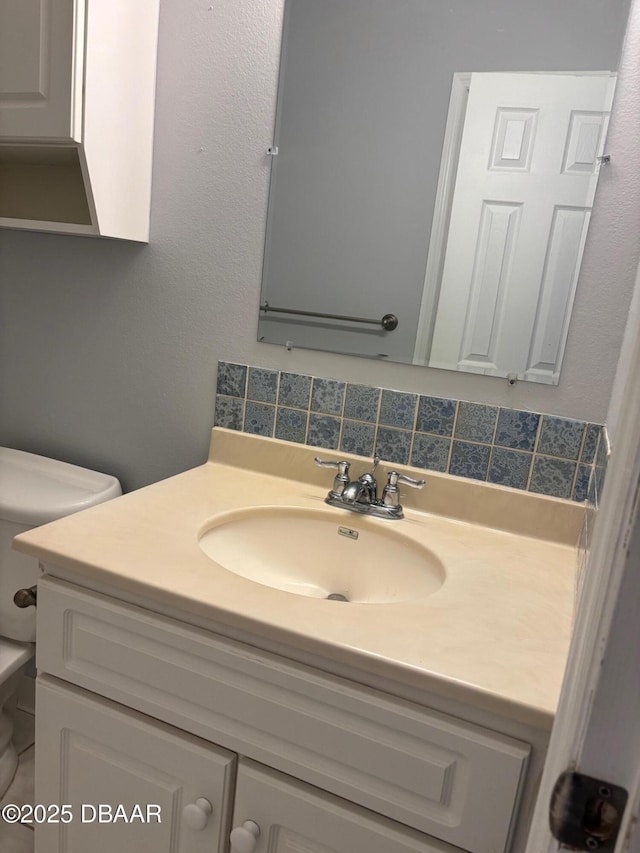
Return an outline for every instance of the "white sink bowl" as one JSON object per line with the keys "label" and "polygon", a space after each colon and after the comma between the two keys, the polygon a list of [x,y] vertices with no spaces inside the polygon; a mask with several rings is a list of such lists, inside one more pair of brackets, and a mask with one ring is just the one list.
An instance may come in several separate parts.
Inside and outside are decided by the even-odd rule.
{"label": "white sink bowl", "polygon": [[287,592],[322,599],[337,596],[337,600],[358,603],[390,603],[420,599],[437,591],[447,576],[441,561],[428,549],[402,533],[398,528],[403,522],[383,521],[338,512],[290,507],[253,507],[223,514],[207,525],[199,537],[200,548],[221,567],[254,582]]}

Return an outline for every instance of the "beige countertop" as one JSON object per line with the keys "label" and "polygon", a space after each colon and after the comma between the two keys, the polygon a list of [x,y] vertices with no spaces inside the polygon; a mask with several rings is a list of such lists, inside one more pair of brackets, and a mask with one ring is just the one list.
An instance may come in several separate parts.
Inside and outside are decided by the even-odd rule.
{"label": "beige countertop", "polygon": [[[445,566],[446,580],[435,593],[420,599],[383,604],[340,603],[279,591],[243,578],[217,565],[199,548],[198,536],[221,513],[249,506],[284,506],[325,509],[324,499],[334,475],[313,465],[316,449],[215,428],[208,462],[199,467],[16,537],[15,548],[81,576],[89,587],[92,580],[148,599],[151,610],[156,602],[354,667],[489,710],[544,729],[551,726],[559,694],[572,627],[576,565],[576,547],[585,507],[564,501],[400,466],[401,470],[427,479],[426,489],[403,494],[406,517],[400,521],[366,520],[396,530],[432,549]],[[325,459],[349,458],[354,476],[366,469],[365,460],[331,451],[319,451]],[[336,525],[357,526],[358,515],[339,509],[325,508],[335,513]],[[303,559],[305,542],[296,542],[294,532],[286,548],[299,548]],[[380,465],[380,479],[393,466]],[[362,565],[362,571],[376,572],[376,565]],[[381,553],[380,561],[394,557]]]}

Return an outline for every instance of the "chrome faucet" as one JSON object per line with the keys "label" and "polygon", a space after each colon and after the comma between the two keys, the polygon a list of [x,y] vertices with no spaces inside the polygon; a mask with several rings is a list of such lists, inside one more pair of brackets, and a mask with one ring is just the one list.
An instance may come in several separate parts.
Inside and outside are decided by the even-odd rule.
{"label": "chrome faucet", "polygon": [[[356,480],[350,482],[345,488],[340,498],[342,503],[352,504],[353,503],[368,507],[375,503],[377,496],[377,483],[374,474],[376,468],[380,460],[378,456],[374,456],[372,471],[363,474]],[[317,458],[315,463],[320,464],[320,462]]]}
{"label": "chrome faucet", "polygon": [[375,455],[373,462],[373,468],[352,481],[349,478],[350,463],[346,460],[338,461],[326,461],[316,457],[315,464],[321,467],[338,469],[333,485],[325,500],[329,505],[344,508],[351,511],[389,519],[399,519],[404,516],[403,509],[399,502],[399,482],[415,488],[423,488],[426,480],[417,480],[394,471],[389,472],[381,498],[377,497],[377,484],[374,474],[381,457]]}

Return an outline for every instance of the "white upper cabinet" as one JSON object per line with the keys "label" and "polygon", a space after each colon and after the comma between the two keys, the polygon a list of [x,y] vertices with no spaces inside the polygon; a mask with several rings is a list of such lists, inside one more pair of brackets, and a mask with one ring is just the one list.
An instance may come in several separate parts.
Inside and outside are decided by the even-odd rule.
{"label": "white upper cabinet", "polygon": [[73,0],[0,0],[0,134],[3,140],[27,140],[61,142],[80,141],[81,116],[76,114],[76,103],[81,107],[83,63],[74,61],[77,56],[82,60],[84,45],[84,5]]}
{"label": "white upper cabinet", "polygon": [[16,0],[0,0],[0,227],[116,238],[147,242],[149,234],[156,58],[159,0]]}

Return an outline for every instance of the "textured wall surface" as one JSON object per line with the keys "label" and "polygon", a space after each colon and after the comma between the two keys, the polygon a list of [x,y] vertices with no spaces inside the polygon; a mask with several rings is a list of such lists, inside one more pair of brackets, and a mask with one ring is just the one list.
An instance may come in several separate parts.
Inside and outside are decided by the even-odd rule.
{"label": "textured wall surface", "polygon": [[637,150],[640,85],[632,55],[624,68],[611,129],[612,164],[603,174],[559,387],[519,383],[512,389],[502,380],[310,352],[286,350],[255,342],[269,174],[268,148],[273,128],[283,0],[162,0],[161,7],[151,241],[148,246],[24,232],[0,232],[0,443],[57,457],[117,475],[128,490],[200,463],[205,459],[213,413],[216,367],[219,359],[419,393],[547,413],[599,423],[605,420],[635,275],[640,219],[640,156]]}

